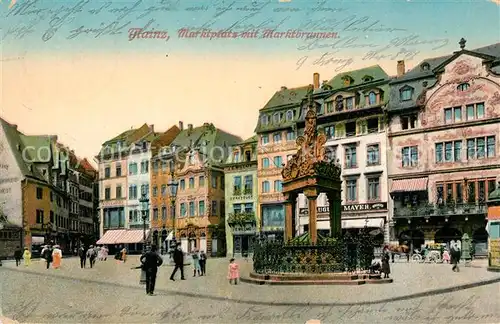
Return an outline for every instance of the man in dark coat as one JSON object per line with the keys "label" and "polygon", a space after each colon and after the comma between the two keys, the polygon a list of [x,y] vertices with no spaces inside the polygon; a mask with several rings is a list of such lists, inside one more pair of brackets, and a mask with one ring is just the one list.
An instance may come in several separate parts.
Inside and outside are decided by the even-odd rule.
{"label": "man in dark coat", "polygon": [[154,295],[154,290],[155,286],[158,267],[162,266],[163,260],[158,254],[156,245],[151,245],[151,249],[147,252],[141,256],[140,260],[142,265],[142,270],[144,270],[146,274],[146,291],[147,295]]}
{"label": "man in dark coat", "polygon": [[86,251],[83,245],[79,248],[78,254],[80,258],[80,264],[82,269],[84,269],[86,267],[86,263],[87,255]]}
{"label": "man in dark coat", "polygon": [[51,262],[52,264],[52,253],[53,251],[51,246],[50,245],[46,245],[44,249],[42,251],[42,256],[46,261],[46,269],[49,269],[50,265]]}
{"label": "man in dark coat", "polygon": [[174,277],[178,269],[181,273],[181,280],[185,280],[183,267],[184,263],[184,254],[181,248],[181,244],[178,244],[176,249],[175,249],[173,253],[173,257],[175,265],[175,267],[170,277],[170,280],[175,281]]}
{"label": "man in dark coat", "polygon": [[16,268],[21,262],[21,260],[23,256],[23,252],[19,246],[18,246],[15,251],[14,255],[16,263]]}

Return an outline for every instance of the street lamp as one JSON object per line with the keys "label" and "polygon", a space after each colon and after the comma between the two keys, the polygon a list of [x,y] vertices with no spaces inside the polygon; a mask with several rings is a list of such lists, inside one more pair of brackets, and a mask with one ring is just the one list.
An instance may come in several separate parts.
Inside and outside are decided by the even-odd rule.
{"label": "street lamp", "polygon": [[148,216],[149,212],[149,199],[145,188],[143,188],[142,194],[140,199],[139,200],[139,201],[141,205],[141,210],[143,225],[143,252],[147,251],[146,250],[146,220]]}
{"label": "street lamp", "polygon": [[168,183],[169,192],[170,196],[170,200],[172,213],[173,225],[173,240],[177,239],[176,238],[175,232],[176,226],[176,214],[175,205],[177,193],[178,186],[178,182],[174,179],[175,174],[175,162],[172,160],[170,160],[170,166],[169,164],[170,170],[171,178]]}

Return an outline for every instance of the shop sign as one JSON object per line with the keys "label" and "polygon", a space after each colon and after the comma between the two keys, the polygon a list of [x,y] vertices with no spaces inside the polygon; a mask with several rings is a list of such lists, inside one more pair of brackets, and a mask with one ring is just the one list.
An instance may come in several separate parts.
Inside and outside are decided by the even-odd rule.
{"label": "shop sign", "polygon": [[500,239],[490,239],[489,245],[490,249],[490,266],[495,267],[500,267]]}
{"label": "shop sign", "polygon": [[[374,203],[356,204],[342,205],[342,211],[345,212],[369,211],[384,210],[388,209],[387,208],[387,203],[385,202],[376,202],[378,203]],[[320,214],[329,213],[329,206],[320,206],[322,207],[317,207],[317,213]],[[307,215],[308,213],[308,208],[300,208],[299,210],[299,214],[302,215]]]}

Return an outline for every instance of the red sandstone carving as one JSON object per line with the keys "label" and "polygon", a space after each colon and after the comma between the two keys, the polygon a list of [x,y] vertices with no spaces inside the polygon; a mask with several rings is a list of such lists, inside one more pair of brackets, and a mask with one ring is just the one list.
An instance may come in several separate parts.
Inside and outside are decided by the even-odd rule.
{"label": "red sandstone carving", "polygon": [[459,60],[461,61],[457,61],[451,72],[460,76],[464,75],[471,72],[472,68],[466,60]]}

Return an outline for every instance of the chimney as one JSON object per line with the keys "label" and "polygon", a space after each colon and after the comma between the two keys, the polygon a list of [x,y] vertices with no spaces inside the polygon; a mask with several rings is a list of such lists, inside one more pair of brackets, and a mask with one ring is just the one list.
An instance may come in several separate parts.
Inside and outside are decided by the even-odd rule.
{"label": "chimney", "polygon": [[183,126],[183,122],[181,121],[179,121],[179,128],[182,132],[183,128],[184,130]]}
{"label": "chimney", "polygon": [[150,131],[154,133],[154,124],[152,124],[150,125],[149,126]]}
{"label": "chimney", "polygon": [[313,84],[314,90],[319,89],[320,85],[320,77],[319,73],[314,73],[313,76]]}
{"label": "chimney", "polygon": [[208,127],[210,124],[207,122],[206,121],[203,125],[204,127]]}
{"label": "chimney", "polygon": [[286,90],[287,90],[287,87],[285,86],[281,86],[281,91]]}
{"label": "chimney", "polygon": [[397,77],[400,77],[404,75],[405,73],[405,64],[404,60],[401,60],[397,61]]}

